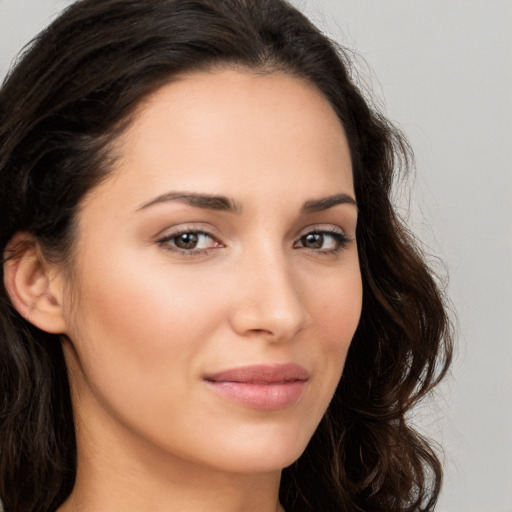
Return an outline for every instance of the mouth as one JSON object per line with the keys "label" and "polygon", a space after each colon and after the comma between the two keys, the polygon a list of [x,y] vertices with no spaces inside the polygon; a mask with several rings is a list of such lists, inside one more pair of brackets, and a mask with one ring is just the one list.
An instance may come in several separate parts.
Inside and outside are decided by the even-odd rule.
{"label": "mouth", "polygon": [[309,374],[305,368],[293,363],[273,365],[254,365],[230,369],[205,376],[204,380],[209,388],[226,399],[254,409],[270,410],[281,409],[292,406],[298,402],[303,394],[309,379]]}

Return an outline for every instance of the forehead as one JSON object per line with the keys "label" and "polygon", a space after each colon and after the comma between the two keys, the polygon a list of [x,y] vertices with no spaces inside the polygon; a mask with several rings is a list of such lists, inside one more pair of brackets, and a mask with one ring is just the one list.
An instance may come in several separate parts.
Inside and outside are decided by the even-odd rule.
{"label": "forehead", "polygon": [[241,71],[228,68],[209,72],[198,72],[183,76],[159,89],[142,103],[124,137],[128,148],[135,150],[144,147],[154,149],[163,142],[168,145],[179,137],[181,142],[187,141],[192,145],[189,157],[201,147],[205,151],[212,149],[209,144],[219,143],[219,150],[228,150],[230,141],[240,149],[249,153],[259,147],[270,147],[271,139],[280,150],[286,149],[286,142],[309,142],[302,150],[322,140],[324,148],[335,149],[346,142],[343,128],[339,119],[327,99],[308,81],[280,72],[261,74],[250,71]]}
{"label": "forehead", "polygon": [[[177,76],[169,83],[161,87],[143,101],[133,116],[133,121],[127,132],[127,137],[136,132],[139,137],[140,132],[158,123],[176,127],[176,123],[172,123],[173,119],[180,123],[179,129],[184,130],[191,126],[186,122],[192,120],[194,132],[200,127],[199,122],[217,122],[216,133],[227,133],[234,137],[238,130],[231,131],[233,121],[238,123],[237,128],[247,128],[252,125],[255,129],[251,134],[257,137],[257,117],[264,118],[266,130],[258,133],[265,135],[275,126],[276,130],[282,128],[295,129],[294,135],[300,127],[314,128],[317,132],[323,128],[334,129],[338,132],[343,131],[341,123],[330,103],[314,84],[302,78],[279,71],[269,72],[259,72],[246,68],[236,69],[225,67],[204,71],[200,71]],[[275,123],[285,117],[286,127]]]}

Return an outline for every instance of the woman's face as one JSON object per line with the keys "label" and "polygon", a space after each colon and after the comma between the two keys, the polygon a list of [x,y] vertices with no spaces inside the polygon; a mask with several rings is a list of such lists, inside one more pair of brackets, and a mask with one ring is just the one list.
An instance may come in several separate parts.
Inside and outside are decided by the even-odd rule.
{"label": "woman's face", "polygon": [[227,70],[187,75],[160,89],[141,106],[133,122],[118,142],[119,158],[110,177],[87,196],[79,213],[77,242],[72,270],[76,283],[65,302],[64,313],[69,340],[63,342],[70,375],[80,443],[87,439],[107,458],[115,452],[146,454],[230,472],[275,471],[292,463],[303,451],[328,406],[342,372],[346,355],[360,316],[362,291],[355,234],[357,216],[349,151],[342,126],[328,102],[308,83],[281,73],[262,75]]}

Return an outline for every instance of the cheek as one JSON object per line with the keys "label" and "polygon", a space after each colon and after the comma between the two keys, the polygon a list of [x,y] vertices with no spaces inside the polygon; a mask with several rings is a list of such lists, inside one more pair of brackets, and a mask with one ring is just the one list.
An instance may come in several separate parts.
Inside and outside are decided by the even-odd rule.
{"label": "cheek", "polygon": [[[87,268],[82,272],[81,284],[69,335],[73,341],[82,371],[89,384],[98,394],[104,393],[118,401],[132,393],[132,398],[140,397],[161,396],[154,391],[165,389],[178,382],[185,383],[190,382],[196,369],[195,365],[209,332],[213,331],[220,316],[216,303],[211,303],[211,297],[200,283],[190,282],[178,272],[171,276],[155,266],[148,268],[138,264],[135,257],[123,259],[120,255],[113,263],[105,259],[99,261],[89,258]],[[201,310],[201,323],[196,317]]]}
{"label": "cheek", "polygon": [[313,297],[310,308],[318,323],[322,325],[325,332],[325,338],[329,340],[334,350],[337,346],[341,351],[350,342],[358,324],[361,313],[362,303],[362,281],[357,257],[355,254],[340,272],[323,281],[323,289],[318,291]]}
{"label": "cheek", "polygon": [[138,261],[136,255],[128,253],[124,259],[122,254],[117,257],[115,261],[89,259],[89,266],[82,271],[82,284],[80,292],[80,306],[89,325],[84,327],[95,325],[98,329],[107,330],[109,337],[120,339],[137,338],[137,334],[143,334],[138,341],[146,341],[142,345],[160,344],[167,345],[170,338],[177,339],[192,337],[194,329],[198,327],[197,320],[198,311],[208,311],[205,307],[208,303],[210,311],[216,307],[211,301],[211,296],[199,280],[190,280],[190,274],[178,269],[174,271],[157,259],[150,265],[144,260]]}
{"label": "cheek", "polygon": [[327,360],[326,364],[332,377],[331,385],[335,387],[341,375],[350,345],[360,319],[362,304],[362,283],[358,265],[354,266],[354,270],[338,281],[334,280],[323,296],[316,301],[315,307],[319,325],[321,330],[324,353]]}

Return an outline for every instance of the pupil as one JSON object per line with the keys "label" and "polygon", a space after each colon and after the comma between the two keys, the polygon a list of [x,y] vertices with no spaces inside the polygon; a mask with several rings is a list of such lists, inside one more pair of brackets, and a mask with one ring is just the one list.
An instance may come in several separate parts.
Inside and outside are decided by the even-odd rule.
{"label": "pupil", "polygon": [[310,233],[304,237],[303,244],[303,245],[308,247],[318,249],[316,248],[321,248],[323,244],[323,235],[318,233]]}
{"label": "pupil", "polygon": [[195,248],[198,242],[198,235],[195,233],[183,233],[176,238],[175,242],[176,246],[182,249],[191,249]]}

